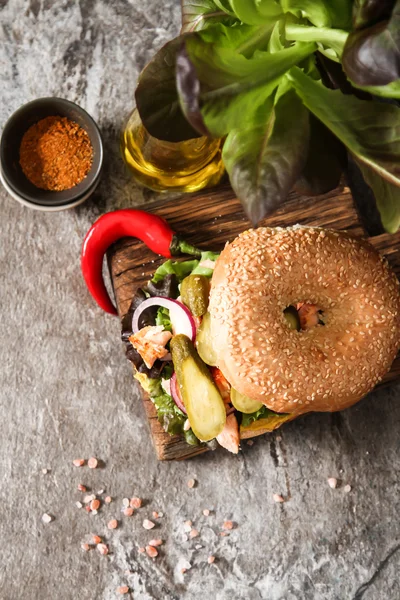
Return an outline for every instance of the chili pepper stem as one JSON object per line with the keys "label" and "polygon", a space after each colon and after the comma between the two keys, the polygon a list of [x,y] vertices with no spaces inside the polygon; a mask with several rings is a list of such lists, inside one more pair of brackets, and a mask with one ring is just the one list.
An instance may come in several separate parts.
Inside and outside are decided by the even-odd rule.
{"label": "chili pepper stem", "polygon": [[195,257],[200,259],[202,251],[189,243],[183,239],[179,237],[174,235],[170,247],[170,251],[173,256],[181,254],[187,254]]}

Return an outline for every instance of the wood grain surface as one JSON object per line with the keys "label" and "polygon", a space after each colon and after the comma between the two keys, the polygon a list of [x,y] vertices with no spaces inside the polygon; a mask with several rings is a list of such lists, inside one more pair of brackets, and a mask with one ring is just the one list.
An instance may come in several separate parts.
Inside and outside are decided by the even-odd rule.
{"label": "wood grain surface", "polygon": [[[244,215],[240,204],[230,187],[226,186],[183,197],[173,202],[158,201],[145,207],[149,212],[153,212],[167,219],[173,229],[188,241],[203,249],[212,250],[221,250],[226,241],[231,240],[251,225]],[[277,211],[262,222],[262,226],[290,226],[296,224],[310,225],[350,231],[356,236],[367,236],[361,224],[350,191],[347,187],[341,187],[325,195],[314,197],[300,196],[295,193],[290,194],[289,198]],[[156,256],[142,243],[133,238],[126,238],[113,245],[108,254],[108,262],[120,318],[124,316],[128,309],[135,290],[149,280],[156,269],[165,259]],[[181,436],[171,436],[164,431],[158,421],[155,407],[147,395],[143,393],[143,402],[158,460],[167,460],[188,458],[208,450],[206,446],[193,447],[188,445]],[[400,233],[394,235],[384,234],[369,239],[376,249],[386,256],[400,277]],[[391,370],[380,385],[395,381],[400,378],[400,355],[394,363]]]}

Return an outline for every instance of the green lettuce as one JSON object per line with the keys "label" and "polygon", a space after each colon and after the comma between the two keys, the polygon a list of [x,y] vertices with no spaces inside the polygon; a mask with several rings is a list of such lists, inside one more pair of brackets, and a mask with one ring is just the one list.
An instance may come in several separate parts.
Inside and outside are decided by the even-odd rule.
{"label": "green lettuce", "polygon": [[184,278],[191,274],[204,275],[208,277],[212,277],[213,269],[199,266],[202,261],[209,260],[216,261],[219,256],[219,253],[208,251],[201,252],[200,260],[173,261],[169,259],[157,268],[151,282],[157,283],[163,280],[166,275],[171,274],[175,274],[180,284]]}
{"label": "green lettuce", "polygon": [[156,325],[159,326],[163,326],[165,331],[166,330],[172,332],[172,324],[170,318],[169,311],[167,308],[163,307],[159,307],[157,312],[156,319]]}
{"label": "green lettuce", "polygon": [[199,260],[177,261],[173,261],[169,259],[161,265],[157,269],[152,279],[152,282],[157,283],[163,280],[166,275],[171,274],[175,274],[180,282],[196,268],[199,263]]}
{"label": "green lettuce", "polygon": [[198,265],[192,270],[191,274],[198,275],[203,275],[207,277],[211,278],[214,270],[207,267],[200,266],[200,263],[206,260],[216,261],[220,254],[215,252],[210,251],[206,251],[201,253],[201,258]]}
{"label": "green lettuce", "polygon": [[242,418],[241,425],[244,427],[251,425],[253,422],[258,420],[262,418],[266,418],[271,415],[277,414],[267,408],[266,406],[262,406],[260,409],[255,412],[248,414],[242,413]]}
{"label": "green lettuce", "polygon": [[[400,223],[399,134],[400,110],[398,104],[380,101],[400,98],[400,0],[182,0],[183,25],[181,35],[161,48],[141,73],[136,93],[136,102],[144,127],[155,138],[171,142],[181,142],[201,136],[224,138],[222,159],[234,190],[249,218],[257,223],[284,201],[292,184],[300,180],[300,190],[317,195],[335,187],[343,168],[344,146],[353,154],[374,193],[384,226],[390,233],[398,230]],[[323,126],[315,126],[316,118]]]}
{"label": "green lettuce", "polygon": [[[185,414],[180,410],[171,397],[162,387],[162,379],[151,379],[142,373],[136,372],[135,377],[140,383],[143,388],[149,395],[156,408],[158,419],[165,431],[171,435],[178,434],[184,435],[186,442],[191,445],[197,445],[200,443],[198,439],[191,430],[184,432],[184,424],[187,418]],[[170,370],[164,375],[163,371],[163,379],[171,378],[171,374]]]}

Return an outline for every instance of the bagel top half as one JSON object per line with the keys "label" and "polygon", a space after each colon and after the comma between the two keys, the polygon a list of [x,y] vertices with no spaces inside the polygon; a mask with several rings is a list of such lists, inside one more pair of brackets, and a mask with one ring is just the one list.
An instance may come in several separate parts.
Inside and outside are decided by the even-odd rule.
{"label": "bagel top half", "polygon": [[[399,283],[387,263],[369,243],[353,238],[349,234],[309,227],[296,226],[291,228],[261,228],[246,231],[225,247],[217,261],[212,279],[210,299],[211,330],[219,367],[229,382],[237,391],[263,403],[272,411],[298,414],[314,411],[334,411],[346,408],[357,402],[376,385],[390,368],[400,346],[400,304]],[[287,308],[301,302],[318,305],[322,311],[324,325],[318,325],[305,331],[297,331],[289,328],[283,312]]]}

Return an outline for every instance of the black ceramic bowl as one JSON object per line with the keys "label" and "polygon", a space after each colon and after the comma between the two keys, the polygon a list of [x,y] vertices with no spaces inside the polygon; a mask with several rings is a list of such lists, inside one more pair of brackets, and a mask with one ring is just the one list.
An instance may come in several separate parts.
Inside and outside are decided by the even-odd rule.
{"label": "black ceramic bowl", "polygon": [[[0,176],[3,184],[9,193],[18,201],[33,208],[46,211],[55,211],[73,207],[83,202],[93,193],[99,181],[103,160],[103,148],[100,132],[96,124],[87,112],[77,105],[67,100],[53,97],[36,99],[19,108],[9,119],[5,125],[1,139],[0,150],[0,163],[1,169]],[[87,132],[93,146],[93,161],[90,171],[83,181],[72,188],[64,191],[53,191],[43,190],[32,184],[24,174],[19,163],[19,151],[22,138],[27,129],[35,123],[48,116],[58,116],[65,117],[79,124]]]}

